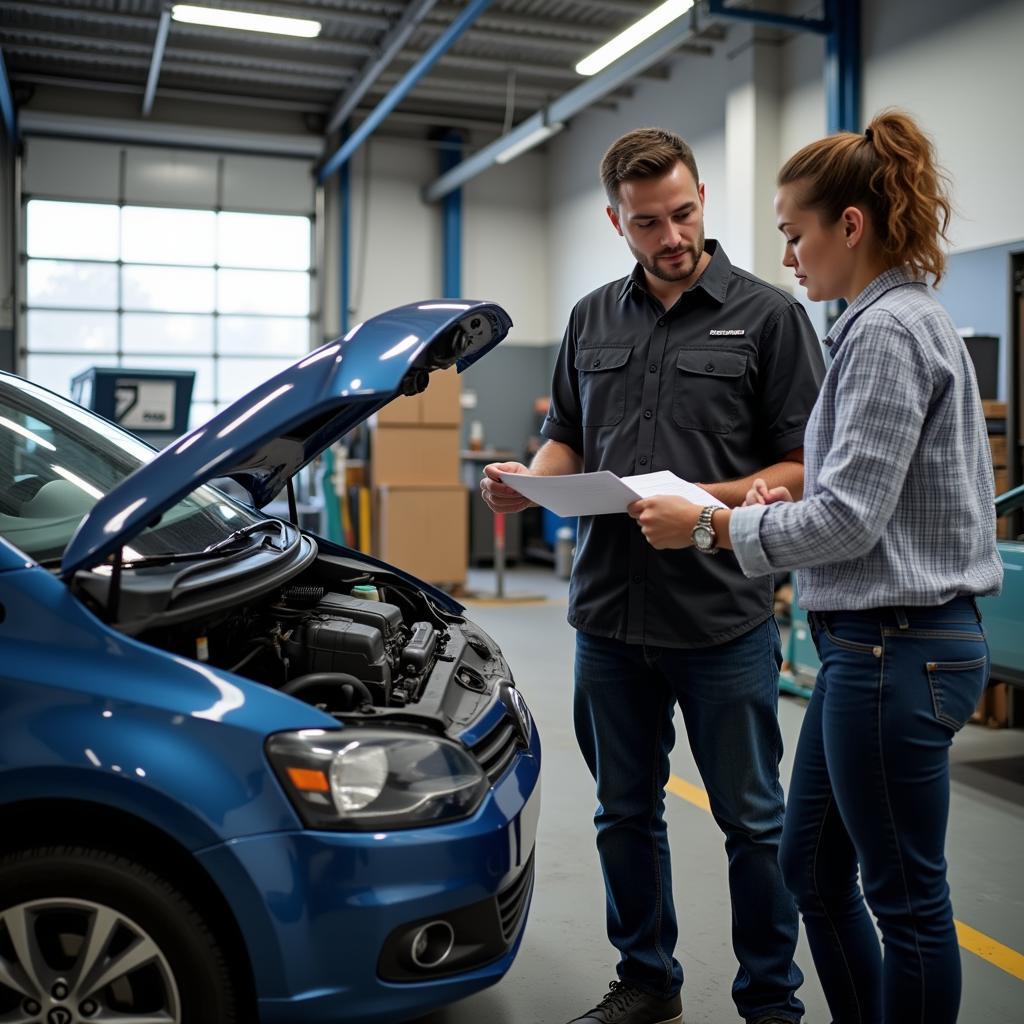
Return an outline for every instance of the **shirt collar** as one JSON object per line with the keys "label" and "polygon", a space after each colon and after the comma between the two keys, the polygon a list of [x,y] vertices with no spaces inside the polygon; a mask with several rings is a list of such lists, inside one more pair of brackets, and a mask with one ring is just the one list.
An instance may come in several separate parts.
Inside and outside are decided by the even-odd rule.
{"label": "shirt collar", "polygon": [[[707,239],[705,243],[705,250],[711,256],[711,260],[701,276],[689,291],[701,289],[711,298],[719,304],[724,303],[732,270],[732,265],[723,248],[717,240]],[[637,263],[630,274],[624,280],[617,297],[619,302],[624,301],[630,294],[638,292],[646,296],[648,294],[644,269],[641,264]]]}
{"label": "shirt collar", "polygon": [[854,320],[863,312],[881,298],[885,294],[895,288],[910,284],[924,285],[924,281],[917,277],[905,266],[901,265],[887,270],[871,281],[837,319],[824,340],[834,356]]}

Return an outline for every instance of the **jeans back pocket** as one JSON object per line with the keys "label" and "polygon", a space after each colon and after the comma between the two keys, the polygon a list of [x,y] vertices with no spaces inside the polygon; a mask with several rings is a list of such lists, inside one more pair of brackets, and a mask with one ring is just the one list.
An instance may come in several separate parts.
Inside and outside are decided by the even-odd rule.
{"label": "jeans back pocket", "polygon": [[970,660],[951,662],[926,662],[926,670],[936,718],[955,732],[960,730],[971,716],[984,689],[989,670],[989,655],[985,655]]}

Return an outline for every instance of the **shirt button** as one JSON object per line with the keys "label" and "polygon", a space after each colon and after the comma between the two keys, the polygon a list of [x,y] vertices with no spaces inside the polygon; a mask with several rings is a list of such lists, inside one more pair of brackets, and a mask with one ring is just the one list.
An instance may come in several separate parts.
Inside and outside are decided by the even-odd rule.
{"label": "shirt button", "polygon": [[714,371],[714,364],[711,362],[706,363],[704,368],[705,372],[709,372],[709,373]]}
{"label": "shirt button", "polygon": [[648,457],[640,457],[639,461],[640,465],[646,465],[648,461]]}
{"label": "shirt button", "polygon": [[594,368],[598,368],[601,364],[601,360],[599,359],[594,361],[593,366]]}
{"label": "shirt button", "polygon": [[651,363],[649,367],[649,372],[653,373],[657,372],[657,364],[656,364]]}
{"label": "shirt button", "polygon": [[645,419],[650,419],[653,415],[651,410],[647,409],[646,411],[645,409],[643,415]]}
{"label": "shirt button", "polygon": [[632,578],[633,584],[637,584],[641,583],[642,579],[643,578],[639,575],[634,575]]}
{"label": "shirt button", "polygon": [[665,325],[665,318],[659,318],[657,321],[657,326],[661,327]]}

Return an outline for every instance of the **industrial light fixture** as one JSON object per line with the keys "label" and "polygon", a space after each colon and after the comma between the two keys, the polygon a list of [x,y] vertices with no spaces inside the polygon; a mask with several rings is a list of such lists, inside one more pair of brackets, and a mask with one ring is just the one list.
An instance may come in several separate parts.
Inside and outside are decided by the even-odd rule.
{"label": "industrial light fixture", "polygon": [[314,20],[265,15],[236,10],[232,10],[185,4],[176,4],[171,7],[172,20],[186,23],[310,38],[319,35],[322,23]]}
{"label": "industrial light fixture", "polygon": [[526,135],[512,143],[493,157],[498,164],[505,164],[525,152],[550,138],[562,130],[564,126],[563,122],[544,123]]}
{"label": "industrial light fixture", "polygon": [[666,1],[578,63],[574,68],[579,75],[590,76],[596,74],[663,28],[689,11],[694,5],[694,0],[666,0]]}

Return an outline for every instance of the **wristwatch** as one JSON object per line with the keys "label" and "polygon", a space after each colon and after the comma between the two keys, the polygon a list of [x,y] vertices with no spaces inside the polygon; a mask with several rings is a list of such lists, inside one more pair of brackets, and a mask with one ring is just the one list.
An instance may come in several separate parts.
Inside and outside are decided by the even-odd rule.
{"label": "wristwatch", "polygon": [[706,506],[700,511],[696,524],[690,534],[695,548],[699,553],[712,555],[717,554],[719,549],[716,545],[717,536],[712,524],[712,517],[718,506]]}

